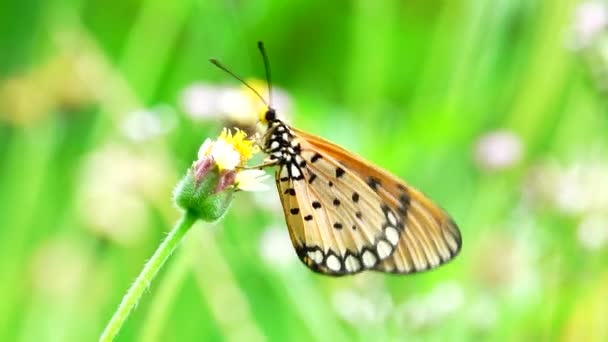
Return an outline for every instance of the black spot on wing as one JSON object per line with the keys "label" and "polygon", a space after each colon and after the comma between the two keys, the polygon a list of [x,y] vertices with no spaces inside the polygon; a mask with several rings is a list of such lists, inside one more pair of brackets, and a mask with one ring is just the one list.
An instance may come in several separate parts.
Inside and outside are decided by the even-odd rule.
{"label": "black spot on wing", "polygon": [[411,198],[409,194],[407,192],[403,191],[402,191],[399,197],[399,205],[397,209],[398,212],[403,216],[407,215],[411,202]]}
{"label": "black spot on wing", "polygon": [[337,167],[335,172],[336,178],[339,178],[343,176],[345,172],[341,167]]}
{"label": "black spot on wing", "polygon": [[381,180],[375,177],[371,176],[367,178],[367,185],[368,183],[369,187],[375,191],[377,191],[380,186],[381,186]]}

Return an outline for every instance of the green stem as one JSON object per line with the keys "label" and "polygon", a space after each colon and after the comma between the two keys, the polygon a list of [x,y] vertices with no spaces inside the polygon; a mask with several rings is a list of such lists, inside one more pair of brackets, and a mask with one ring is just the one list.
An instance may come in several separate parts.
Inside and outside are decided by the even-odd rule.
{"label": "green stem", "polygon": [[132,310],[138,303],[143,293],[151,283],[158,272],[168,258],[197,219],[196,215],[187,210],[155,252],[149,261],[145,265],[142,271],[123,298],[118,308],[103,332],[99,340],[101,342],[108,342],[113,340],[120,330]]}
{"label": "green stem", "polygon": [[136,341],[161,341],[160,335],[163,330],[169,314],[171,305],[175,303],[175,299],[179,293],[179,289],[183,286],[186,279],[191,269],[193,256],[193,248],[185,242],[178,254],[173,259],[171,266],[163,276],[162,281],[155,290],[154,297],[150,299],[151,302],[144,320],[145,324],[141,324],[139,335]]}

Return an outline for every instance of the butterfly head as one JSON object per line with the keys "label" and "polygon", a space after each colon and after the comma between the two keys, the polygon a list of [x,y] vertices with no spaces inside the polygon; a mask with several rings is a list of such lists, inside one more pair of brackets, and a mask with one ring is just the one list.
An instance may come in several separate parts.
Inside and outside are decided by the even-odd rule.
{"label": "butterfly head", "polygon": [[273,127],[276,122],[280,121],[277,116],[275,109],[269,106],[264,110],[259,113],[257,125],[256,125],[258,133],[262,135],[266,135]]}
{"label": "butterfly head", "polygon": [[269,106],[263,115],[264,116],[259,119],[267,123],[270,122],[277,120],[276,113],[275,109],[270,107]]}
{"label": "butterfly head", "polygon": [[273,107],[267,106],[266,109],[259,112],[258,121],[264,128],[269,128],[270,124],[278,120],[276,111]]}

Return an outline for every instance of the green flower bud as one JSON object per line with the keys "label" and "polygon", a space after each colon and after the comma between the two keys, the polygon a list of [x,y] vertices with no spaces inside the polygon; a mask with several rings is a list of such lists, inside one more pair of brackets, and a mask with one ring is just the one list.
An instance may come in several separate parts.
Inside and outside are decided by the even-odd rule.
{"label": "green flower bud", "polygon": [[177,206],[196,215],[200,219],[206,221],[215,221],[221,218],[225,213],[231,204],[234,192],[234,171],[230,171],[224,170],[220,172],[212,158],[203,158],[197,161],[193,167],[189,169],[185,176],[181,179],[174,191],[174,200]]}

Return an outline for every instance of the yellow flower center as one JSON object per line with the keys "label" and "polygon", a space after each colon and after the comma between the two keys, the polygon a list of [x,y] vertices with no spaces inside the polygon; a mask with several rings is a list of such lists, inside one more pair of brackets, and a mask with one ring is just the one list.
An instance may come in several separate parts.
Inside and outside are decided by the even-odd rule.
{"label": "yellow flower center", "polygon": [[257,146],[254,146],[254,141],[245,138],[248,136],[245,132],[237,128],[236,127],[234,135],[229,129],[224,128],[218,139],[223,141],[233,146],[234,150],[238,152],[240,157],[240,165],[243,165],[252,157],[253,153],[257,152]]}

